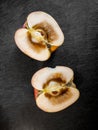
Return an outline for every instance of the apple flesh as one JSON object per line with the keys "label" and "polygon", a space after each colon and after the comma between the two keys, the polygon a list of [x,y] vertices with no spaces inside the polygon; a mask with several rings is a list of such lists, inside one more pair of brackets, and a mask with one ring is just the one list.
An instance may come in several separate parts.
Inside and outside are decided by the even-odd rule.
{"label": "apple flesh", "polygon": [[41,11],[35,11],[37,12],[33,12],[28,15],[27,20],[24,24],[22,28],[18,29],[15,33],[15,40],[16,44],[21,51],[25,54],[32,58],[37,60],[42,61],[48,60],[51,55],[51,53],[57,49],[57,48],[63,44],[64,40],[64,35],[62,31],[57,23],[54,19],[53,17],[46,13]]}
{"label": "apple flesh", "polygon": [[46,112],[57,112],[62,110],[66,108],[72,104],[78,99],[80,94],[78,89],[76,87],[74,83],[73,84],[73,79],[74,75],[73,70],[67,67],[63,66],[57,66],[54,68],[46,67],[42,69],[41,69],[34,74],[31,80],[31,83],[34,88],[35,98],[37,106],[41,109]]}

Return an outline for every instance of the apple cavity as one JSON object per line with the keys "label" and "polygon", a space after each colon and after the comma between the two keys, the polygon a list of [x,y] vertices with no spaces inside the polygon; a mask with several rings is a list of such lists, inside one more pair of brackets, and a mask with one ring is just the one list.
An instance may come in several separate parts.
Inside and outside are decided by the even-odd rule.
{"label": "apple cavity", "polygon": [[15,33],[15,40],[16,44],[21,51],[25,54],[32,58],[40,61],[44,61],[48,59],[51,55],[51,53],[57,49],[57,48],[63,44],[64,40],[64,35],[58,24],[53,17],[46,13],[41,11],[35,11],[37,12],[33,12],[28,15],[27,19],[22,28],[18,29]]}
{"label": "apple cavity", "polygon": [[75,102],[79,97],[79,90],[78,90],[73,82],[74,75],[73,70],[67,67],[63,66],[56,66],[55,68],[47,67],[41,69],[36,72],[33,76],[31,80],[31,83],[34,88],[34,93],[37,106],[42,110],[46,112],[57,112],[62,110],[66,108]]}

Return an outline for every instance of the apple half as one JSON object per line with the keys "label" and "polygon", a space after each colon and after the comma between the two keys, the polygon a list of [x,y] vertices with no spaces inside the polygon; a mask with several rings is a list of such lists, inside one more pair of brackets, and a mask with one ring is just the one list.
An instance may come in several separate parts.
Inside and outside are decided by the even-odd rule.
{"label": "apple half", "polygon": [[21,51],[25,54],[32,58],[40,61],[44,61],[48,59],[51,55],[52,52],[56,50],[59,46],[61,46],[64,40],[64,35],[58,24],[53,17],[46,13],[41,11],[37,11],[30,13],[27,18],[27,19],[22,28],[18,29],[15,33],[15,40],[16,44]]}
{"label": "apple half", "polygon": [[56,66],[55,68],[47,67],[41,69],[36,72],[33,76],[31,80],[31,83],[34,88],[34,93],[37,106],[41,109],[46,112],[57,112],[62,110],[66,108],[72,104],[78,99],[80,94],[78,89],[77,89],[75,84],[73,82],[74,75],[73,70],[67,67],[63,66]]}

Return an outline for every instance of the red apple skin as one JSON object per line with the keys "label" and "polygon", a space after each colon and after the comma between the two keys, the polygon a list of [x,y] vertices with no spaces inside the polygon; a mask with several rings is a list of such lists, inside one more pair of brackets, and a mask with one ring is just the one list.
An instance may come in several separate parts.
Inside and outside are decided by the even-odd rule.
{"label": "red apple skin", "polygon": [[34,88],[34,94],[35,100],[38,96],[38,90]]}
{"label": "red apple skin", "polygon": [[26,28],[26,22],[25,22],[22,27],[22,28]]}

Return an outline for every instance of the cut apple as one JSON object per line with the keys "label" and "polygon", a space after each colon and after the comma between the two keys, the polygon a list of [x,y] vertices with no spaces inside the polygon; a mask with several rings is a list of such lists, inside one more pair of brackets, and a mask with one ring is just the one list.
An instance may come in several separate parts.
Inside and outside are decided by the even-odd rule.
{"label": "cut apple", "polygon": [[57,112],[62,110],[66,108],[75,102],[79,97],[79,91],[76,89],[71,87],[66,91],[67,92],[57,97],[55,97],[47,98],[43,92],[40,96],[39,94],[39,96],[36,100],[37,106],[44,111],[49,112]]}
{"label": "cut apple", "polygon": [[41,109],[46,112],[57,112],[62,110],[66,108],[75,102],[79,97],[79,90],[78,90],[73,82],[74,75],[73,70],[67,67],[63,66],[58,66],[54,68],[48,67],[44,67],[46,68],[41,69],[34,74],[31,80],[31,83],[34,88],[35,98],[37,106]]}
{"label": "cut apple", "polygon": [[57,48],[63,44],[64,40],[64,35],[62,31],[57,23],[54,19],[53,17],[46,13],[41,11],[35,11],[37,12],[33,12],[28,15],[27,20],[24,24],[22,28],[16,31],[15,36],[15,40],[16,44],[21,51],[27,55],[32,58],[40,61],[44,61],[48,59],[51,55],[51,53],[57,49]]}
{"label": "cut apple", "polygon": [[44,46],[40,45],[40,46],[36,44],[31,44],[31,41],[29,39],[27,33],[28,35],[28,30],[26,29],[22,29],[24,28],[20,29],[17,30],[15,35],[16,43],[18,47],[18,49],[19,47],[21,51],[30,57],[40,61],[48,60],[46,59],[50,57],[50,52],[48,48],[47,49],[46,45],[42,45]]}

